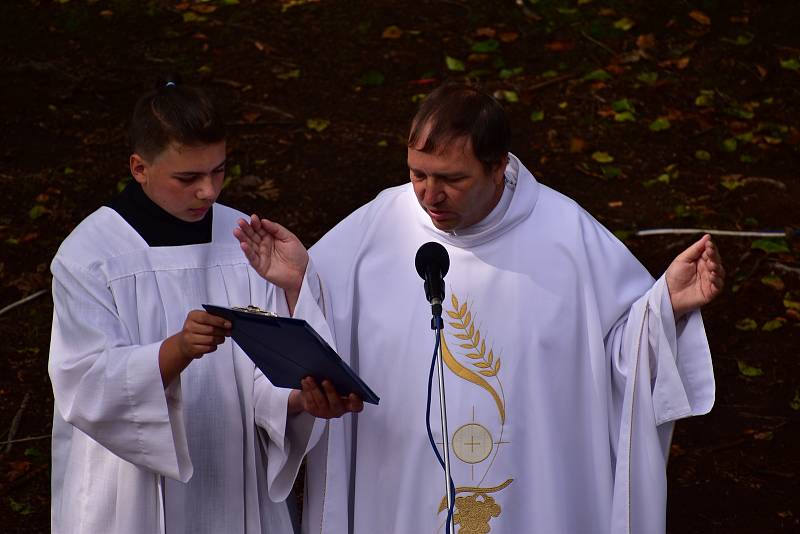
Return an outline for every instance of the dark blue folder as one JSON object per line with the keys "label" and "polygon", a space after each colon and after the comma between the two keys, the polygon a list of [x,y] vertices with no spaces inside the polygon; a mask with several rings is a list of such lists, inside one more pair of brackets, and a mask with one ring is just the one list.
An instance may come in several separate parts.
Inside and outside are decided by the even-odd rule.
{"label": "dark blue folder", "polygon": [[340,395],[355,393],[365,402],[378,405],[379,398],[319,335],[305,320],[269,315],[262,311],[255,311],[204,304],[204,308],[210,313],[228,319],[232,325],[232,338],[275,386],[301,390],[301,379],[312,375],[319,385],[324,378],[330,380]]}

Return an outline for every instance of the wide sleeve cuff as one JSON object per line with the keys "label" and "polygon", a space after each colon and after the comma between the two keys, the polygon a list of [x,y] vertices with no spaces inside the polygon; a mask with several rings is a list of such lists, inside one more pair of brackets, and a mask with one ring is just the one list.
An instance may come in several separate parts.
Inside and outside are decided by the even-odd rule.
{"label": "wide sleeve cuff", "polygon": [[676,324],[666,281],[663,275],[648,293],[648,307],[650,311],[648,322],[648,333],[651,361],[651,367],[654,371],[653,402],[655,421],[657,425],[689,416],[701,415],[709,412],[714,403],[715,385],[710,351],[700,311],[696,310],[681,318]]}
{"label": "wide sleeve cuff", "polygon": [[309,414],[303,413],[292,416],[287,416],[288,397],[292,389],[274,387],[262,374],[257,379],[257,390],[255,406],[255,423],[265,431],[267,439],[264,447],[267,453],[267,473],[268,491],[270,499],[276,502],[280,502],[286,499],[293,486],[302,460],[306,454],[317,442],[324,431],[325,420],[318,420]]}

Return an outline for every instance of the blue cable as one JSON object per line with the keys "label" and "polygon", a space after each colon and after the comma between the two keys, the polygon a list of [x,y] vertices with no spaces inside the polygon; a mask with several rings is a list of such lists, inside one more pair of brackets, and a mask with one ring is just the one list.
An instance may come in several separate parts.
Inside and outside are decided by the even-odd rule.
{"label": "blue cable", "polygon": [[[441,331],[441,318],[433,318],[436,322],[435,335],[435,345],[428,380],[426,415],[426,426],[429,439],[431,446],[442,469],[445,470],[445,464],[439,452],[434,440],[430,424],[430,416],[432,396],[432,380],[440,343]],[[449,482],[450,488],[450,492],[453,498],[448,509],[448,513],[446,523],[446,534],[450,534],[450,526],[455,504],[455,487],[451,476]]]}

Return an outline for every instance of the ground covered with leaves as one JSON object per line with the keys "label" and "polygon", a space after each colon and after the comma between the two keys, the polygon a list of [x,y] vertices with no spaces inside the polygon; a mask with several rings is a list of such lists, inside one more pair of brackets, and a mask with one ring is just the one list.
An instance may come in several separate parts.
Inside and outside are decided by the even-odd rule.
{"label": "ground covered with leaves", "polygon": [[[513,119],[513,150],[541,181],[573,197],[624,240],[656,277],[695,236],[682,234],[638,235],[637,231],[656,228],[707,228],[746,232],[775,231],[775,236],[716,236],[729,272],[727,292],[704,312],[717,378],[717,401],[711,415],[677,424],[669,462],[669,532],[788,532],[800,526],[800,290],[800,130],[800,45],[797,28],[800,6],[793,0],[621,1],[617,0],[395,1],[248,1],[19,0],[0,4],[0,122],[0,309],[50,286],[48,265],[60,242],[78,222],[116,192],[128,178],[125,126],[135,99],[166,71],[212,87],[229,106],[229,164],[222,202],[271,216],[294,230],[308,246],[343,217],[385,187],[405,182],[405,133],[417,101],[444,79],[469,79],[484,86],[504,102]],[[2,531],[47,532],[49,525],[49,453],[52,406],[47,361],[52,305],[48,293],[0,314],[0,332],[4,340],[0,362],[0,523]]]}

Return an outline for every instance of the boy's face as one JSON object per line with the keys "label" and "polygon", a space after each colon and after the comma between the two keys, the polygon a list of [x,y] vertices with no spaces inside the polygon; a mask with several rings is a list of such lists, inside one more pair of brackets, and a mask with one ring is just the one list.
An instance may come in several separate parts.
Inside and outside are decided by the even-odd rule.
{"label": "boy's face", "polygon": [[203,218],[216,200],[221,190],[224,177],[226,150],[225,141],[212,144],[192,146],[173,144],[149,161],[137,153],[130,156],[130,168],[133,177],[141,186],[147,196],[160,207],[178,219],[189,222],[196,222]]}

